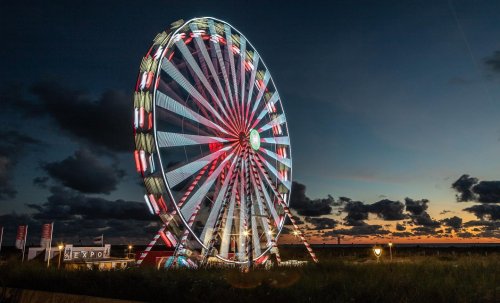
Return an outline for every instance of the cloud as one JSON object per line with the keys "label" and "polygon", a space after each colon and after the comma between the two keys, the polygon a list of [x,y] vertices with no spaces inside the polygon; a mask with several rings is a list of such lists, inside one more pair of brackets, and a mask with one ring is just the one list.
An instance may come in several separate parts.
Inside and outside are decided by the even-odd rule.
{"label": "cloud", "polygon": [[407,228],[403,225],[398,223],[396,225],[396,230],[399,231],[405,231],[406,229]]}
{"label": "cloud", "polygon": [[387,221],[402,220],[406,218],[406,216],[403,212],[404,206],[401,202],[386,199],[379,201],[372,204],[366,204],[362,202],[358,201],[353,201],[349,200],[345,205],[341,211],[348,213],[344,220],[347,226],[360,226],[366,224],[364,221],[368,219],[369,212],[375,214],[380,218]]}
{"label": "cloud", "polygon": [[492,71],[498,73],[500,73],[500,51],[495,51],[494,54],[489,57],[485,58],[484,61],[485,65]]}
{"label": "cloud", "polygon": [[410,232],[406,231],[402,232],[392,232],[391,235],[395,237],[409,237],[414,236],[414,234]]}
{"label": "cloud", "polygon": [[443,224],[452,228],[456,231],[460,230],[462,227],[462,218],[461,218],[457,216],[454,216],[450,218],[446,218],[440,221],[443,223]]}
{"label": "cloud", "polygon": [[425,199],[418,200],[414,200],[410,198],[405,198],[405,203],[406,209],[409,213],[410,218],[412,219],[412,223],[419,226],[436,228],[440,226],[440,222],[433,220],[427,212],[429,200]]}
{"label": "cloud", "polygon": [[133,142],[131,116],[132,103],[131,96],[118,91],[110,90],[105,92],[95,100],[82,91],[72,90],[53,82],[42,82],[34,85],[29,92],[31,98],[25,98],[22,90],[15,86],[10,89],[3,89],[1,98],[5,100],[6,110],[14,111],[32,117],[42,118],[48,116],[57,124],[58,128],[80,142],[88,143],[94,147],[115,152],[125,152],[133,150]]}
{"label": "cloud", "polygon": [[436,227],[430,226],[420,226],[412,229],[413,234],[416,236],[426,236],[435,235],[439,232],[437,230],[436,232]]}
{"label": "cloud", "polygon": [[457,202],[463,202],[472,201],[484,203],[500,203],[500,181],[480,181],[476,178],[471,177],[465,173],[456,181],[452,184],[452,188],[458,192],[457,197]]}
{"label": "cloud", "polygon": [[331,229],[335,228],[338,224],[339,222],[336,220],[331,218],[323,217],[307,217],[306,216],[305,221],[314,225],[314,229],[318,230]]}
{"label": "cloud", "polygon": [[293,182],[292,187],[290,199],[290,207],[297,210],[298,214],[304,216],[318,216],[330,214],[332,210],[332,206],[336,203],[332,196],[328,195],[328,197],[324,199],[318,199],[312,200],[306,196],[306,186],[302,184],[297,182]]}
{"label": "cloud", "polygon": [[387,230],[384,230],[382,226],[380,225],[372,225],[364,224],[366,225],[354,226],[349,229],[340,229],[329,231],[324,233],[324,236],[334,236],[343,235],[358,236],[381,235],[385,235],[391,233]]}
{"label": "cloud", "polygon": [[42,142],[27,135],[11,130],[0,130],[0,200],[4,200],[16,197],[17,191],[11,181],[13,171],[20,159],[26,152],[28,146],[43,146]]}
{"label": "cloud", "polygon": [[107,194],[116,189],[117,185],[125,174],[123,170],[117,168],[116,164],[109,165],[99,161],[98,156],[87,149],[80,149],[73,155],[59,162],[46,163],[42,166],[49,176],[66,186],[84,193],[102,193]]}
{"label": "cloud", "polygon": [[50,195],[45,203],[41,204],[27,204],[28,207],[37,211],[33,214],[33,218],[39,220],[73,220],[77,219],[90,220],[131,220],[150,221],[154,218],[147,210],[145,203],[139,202],[119,200],[113,201],[97,197],[92,197],[86,196],[74,191],[68,190],[57,186],[50,189]]}
{"label": "cloud", "polygon": [[479,205],[474,205],[470,207],[463,209],[465,211],[472,213],[478,218],[481,220],[491,220],[493,221],[500,220],[500,205],[485,204],[481,204]]}

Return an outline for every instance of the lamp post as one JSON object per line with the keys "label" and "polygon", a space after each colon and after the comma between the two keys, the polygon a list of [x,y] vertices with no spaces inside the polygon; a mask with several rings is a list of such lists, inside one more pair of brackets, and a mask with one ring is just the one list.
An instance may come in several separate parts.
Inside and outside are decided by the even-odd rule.
{"label": "lamp post", "polygon": [[131,251],[133,247],[132,245],[128,245],[128,253],[127,258],[130,258]]}
{"label": "lamp post", "polygon": [[373,248],[373,252],[377,259],[377,263],[379,263],[379,259],[382,253],[382,249],[381,248],[376,246],[376,247]]}
{"label": "lamp post", "polygon": [[62,243],[58,245],[59,254],[58,263],[58,269],[60,269],[61,263],[62,251],[64,247],[64,246]]}
{"label": "lamp post", "polygon": [[394,243],[390,242],[388,244],[390,252],[390,260],[392,263],[392,248],[393,244]]}

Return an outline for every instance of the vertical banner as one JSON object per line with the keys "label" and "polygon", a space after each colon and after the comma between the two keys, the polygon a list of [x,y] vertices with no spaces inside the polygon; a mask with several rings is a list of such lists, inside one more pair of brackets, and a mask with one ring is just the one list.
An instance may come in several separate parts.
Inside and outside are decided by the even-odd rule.
{"label": "vertical banner", "polygon": [[40,242],[40,246],[47,249],[50,248],[52,240],[52,223],[48,224],[43,224],[42,227],[42,233]]}
{"label": "vertical banner", "polygon": [[2,225],[0,232],[0,253],[1,251],[3,240],[3,234],[4,228]]}
{"label": "vertical banner", "polygon": [[20,225],[18,228],[16,238],[15,247],[18,249],[23,249],[25,242],[27,230],[27,226],[25,225]]}

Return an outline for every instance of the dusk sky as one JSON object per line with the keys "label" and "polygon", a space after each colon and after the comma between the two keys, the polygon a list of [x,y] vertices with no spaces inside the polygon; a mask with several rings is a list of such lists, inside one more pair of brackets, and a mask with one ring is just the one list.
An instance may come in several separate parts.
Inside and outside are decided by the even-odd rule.
{"label": "dusk sky", "polygon": [[229,22],[251,41],[265,61],[279,90],[287,117],[293,152],[293,179],[297,182],[291,203],[315,242],[335,241],[339,235],[349,242],[380,242],[390,239],[397,242],[499,242],[500,235],[500,1],[428,1],[142,1],[3,1],[0,5],[0,34],[3,40],[0,54],[0,224],[6,227],[6,239],[12,242],[17,224],[29,223],[34,242],[40,235],[40,224],[55,221],[55,239],[87,239],[103,233],[120,243],[134,238],[145,243],[154,235],[159,219],[149,215],[143,201],[144,189],[135,171],[133,157],[132,98],[140,61],[156,34],[178,19],[212,16]]}

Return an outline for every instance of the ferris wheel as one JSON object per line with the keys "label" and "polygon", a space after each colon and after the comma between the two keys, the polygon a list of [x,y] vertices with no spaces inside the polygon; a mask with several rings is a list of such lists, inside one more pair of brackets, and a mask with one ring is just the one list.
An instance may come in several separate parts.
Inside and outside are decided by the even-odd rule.
{"label": "ferris wheel", "polygon": [[254,46],[237,30],[226,22],[210,17],[174,22],[170,29],[157,35],[152,45],[142,61],[134,97],[134,131],[136,147],[134,156],[137,170],[143,177],[147,193],[145,199],[150,211],[160,217],[164,224],[156,237],[176,248],[176,254],[198,250],[205,261],[212,257],[231,263],[244,264],[262,263],[273,252],[280,261],[276,243],[288,215],[314,260],[314,254],[292,217],[288,208],[291,188],[292,172],[291,146],[287,122],[281,99],[270,72]]}

